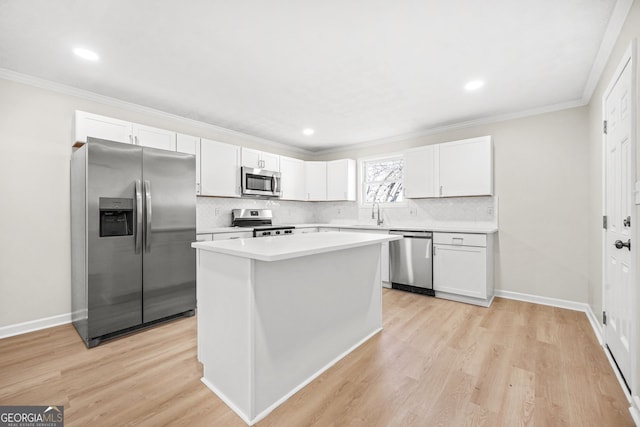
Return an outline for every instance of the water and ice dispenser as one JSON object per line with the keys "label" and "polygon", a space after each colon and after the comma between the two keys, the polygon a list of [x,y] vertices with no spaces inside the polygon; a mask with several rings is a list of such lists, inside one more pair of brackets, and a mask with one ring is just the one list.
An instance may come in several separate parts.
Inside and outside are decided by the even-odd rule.
{"label": "water and ice dispenser", "polygon": [[134,220],[133,216],[134,206],[133,198],[101,198],[99,200],[100,224],[100,237],[127,236],[133,235],[133,228]]}

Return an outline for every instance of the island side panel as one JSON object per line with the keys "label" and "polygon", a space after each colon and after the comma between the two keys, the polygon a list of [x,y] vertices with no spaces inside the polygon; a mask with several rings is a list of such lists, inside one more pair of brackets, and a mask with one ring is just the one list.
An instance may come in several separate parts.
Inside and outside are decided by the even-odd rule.
{"label": "island side panel", "polygon": [[255,319],[255,416],[259,419],[273,409],[273,405],[323,370],[338,357],[382,327],[381,301],[380,244],[372,245],[274,262],[255,261]]}
{"label": "island side panel", "polygon": [[198,249],[197,305],[198,327],[197,335],[199,356],[204,368],[203,382],[240,416],[247,421],[251,419],[251,393],[252,352],[251,333],[252,287],[251,283],[252,271],[252,260]]}

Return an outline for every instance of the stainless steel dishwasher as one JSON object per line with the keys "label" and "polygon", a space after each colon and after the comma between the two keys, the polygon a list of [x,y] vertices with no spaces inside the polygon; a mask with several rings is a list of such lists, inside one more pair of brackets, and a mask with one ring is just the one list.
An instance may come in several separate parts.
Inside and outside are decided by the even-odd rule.
{"label": "stainless steel dishwasher", "polygon": [[435,296],[433,288],[433,272],[432,251],[433,247],[432,240],[432,232],[403,230],[391,230],[390,234],[402,235],[403,239],[390,242],[390,264],[392,288],[412,292]]}

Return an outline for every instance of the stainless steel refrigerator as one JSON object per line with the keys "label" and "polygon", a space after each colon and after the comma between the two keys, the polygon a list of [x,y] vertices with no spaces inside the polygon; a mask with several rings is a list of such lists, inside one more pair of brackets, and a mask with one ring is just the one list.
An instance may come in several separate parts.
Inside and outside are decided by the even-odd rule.
{"label": "stainless steel refrigerator", "polygon": [[73,153],[71,163],[72,322],[89,348],[106,339],[177,317],[193,315],[196,307],[195,288],[195,250],[189,246],[195,240],[196,198],[194,189],[195,175],[195,157],[191,155],[91,138],[87,138],[87,143]]}

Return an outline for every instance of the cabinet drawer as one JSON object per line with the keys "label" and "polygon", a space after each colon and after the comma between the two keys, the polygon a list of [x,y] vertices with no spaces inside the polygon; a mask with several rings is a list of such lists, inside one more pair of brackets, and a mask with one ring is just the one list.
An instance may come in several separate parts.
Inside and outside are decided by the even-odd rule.
{"label": "cabinet drawer", "polygon": [[229,233],[217,233],[213,234],[213,239],[214,241],[225,240],[233,239],[248,238],[253,238],[253,232],[233,232]]}
{"label": "cabinet drawer", "polygon": [[444,244],[462,246],[469,246],[486,247],[487,241],[486,234],[453,233],[433,233],[433,242],[436,244]]}
{"label": "cabinet drawer", "polygon": [[314,233],[318,232],[318,228],[316,227],[311,227],[309,228],[298,228],[294,229],[294,234],[299,234]]}

